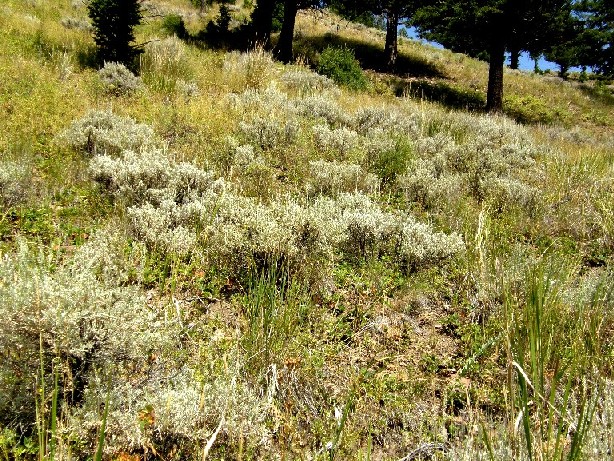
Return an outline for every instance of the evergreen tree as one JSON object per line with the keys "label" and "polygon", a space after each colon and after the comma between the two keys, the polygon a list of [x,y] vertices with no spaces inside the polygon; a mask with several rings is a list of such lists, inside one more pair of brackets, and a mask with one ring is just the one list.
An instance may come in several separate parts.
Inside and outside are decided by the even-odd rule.
{"label": "evergreen tree", "polygon": [[578,4],[578,14],[584,19],[586,26],[586,30],[583,36],[592,52],[588,60],[594,71],[610,77],[614,77],[614,0],[584,0]]}
{"label": "evergreen tree", "polygon": [[132,45],[134,38],[134,28],[140,23],[142,16],[140,0],[91,0],[88,5],[88,13],[94,28],[94,40],[97,46],[97,55],[99,62],[117,62],[122,63],[128,67],[134,67],[134,58],[141,52]]}
{"label": "evergreen tree", "polygon": [[533,55],[538,55],[551,48],[556,36],[553,32],[560,24],[561,17],[570,14],[570,0],[490,0],[486,1],[470,0],[442,0],[437,2],[429,2],[417,11],[412,20],[423,37],[440,43],[447,48],[475,57],[486,58],[489,63],[489,72],[487,96],[487,110],[495,112],[502,110],[503,100],[503,70],[506,50],[528,51]]}

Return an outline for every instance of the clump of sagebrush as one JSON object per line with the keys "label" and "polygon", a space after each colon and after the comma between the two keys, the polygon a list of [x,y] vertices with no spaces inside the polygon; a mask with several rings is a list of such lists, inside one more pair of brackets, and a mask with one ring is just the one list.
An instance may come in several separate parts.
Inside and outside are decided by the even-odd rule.
{"label": "clump of sagebrush", "polygon": [[[4,320],[0,326],[0,424],[13,430],[26,430],[35,420],[36,407],[31,390],[40,385],[41,368],[48,387],[52,385],[54,369],[58,373],[63,416],[57,433],[78,437],[80,443],[72,447],[82,457],[91,457],[94,451],[102,414],[101,402],[111,402],[106,422],[105,453],[110,457],[154,448],[161,454],[192,451],[195,445],[203,446],[223,418],[222,433],[235,445],[244,442],[249,449],[261,447],[270,436],[265,424],[270,402],[248,387],[234,371],[204,374],[196,369],[202,365],[190,360],[194,348],[202,347],[202,343],[190,344],[181,317],[164,315],[163,302],[147,295],[138,285],[130,284],[132,267],[145,257],[139,244],[128,244],[123,235],[110,231],[101,231],[64,262],[40,248],[30,248],[21,240],[15,253],[3,255],[0,261],[0,312]],[[234,357],[233,363],[240,364],[241,357]]]}
{"label": "clump of sagebrush", "polygon": [[32,249],[23,241],[19,242],[16,253],[3,255],[0,261],[0,310],[4,320],[0,326],[0,349],[2,357],[0,361],[0,412],[3,424],[31,424],[34,420],[34,401],[31,392],[41,368],[48,371],[53,357],[62,364],[62,384],[70,403],[80,404],[89,380],[97,371],[110,366],[146,369],[148,353],[166,348],[173,325],[164,325],[156,311],[148,306],[144,294],[137,287],[121,286],[106,276],[111,274],[105,266],[106,255],[112,252],[113,242],[102,237],[87,244],[69,260],[63,263],[41,249]]}
{"label": "clump of sagebrush", "polygon": [[291,119],[283,121],[271,118],[257,116],[249,122],[239,122],[239,128],[248,143],[252,143],[264,150],[268,150],[292,144],[296,139],[299,128],[297,122]]}
{"label": "clump of sagebrush", "polygon": [[414,112],[410,113],[403,113],[397,110],[393,107],[364,107],[357,110],[353,116],[350,122],[353,128],[362,135],[368,135],[371,131],[396,132],[396,133],[414,137],[418,135],[420,131],[420,122],[418,114]]}
{"label": "clump of sagebrush", "polygon": [[175,83],[175,92],[183,97],[187,100],[189,100],[200,95],[200,90],[197,83],[193,81],[186,81],[179,78]]}
{"label": "clump of sagebrush", "polygon": [[[101,375],[87,389],[85,403],[69,415],[69,425],[81,440],[88,440],[100,427],[99,403],[105,401],[108,395],[112,404],[108,415],[104,451],[107,456],[115,457],[122,453],[132,453],[155,448],[158,453],[188,459],[194,454],[196,447],[203,448],[219,425],[220,432],[218,437],[233,447],[241,446],[249,450],[265,450],[271,435],[266,423],[269,414],[270,402],[244,383],[236,370],[213,374],[198,372],[193,369],[176,366],[167,370],[161,370],[135,387],[132,379],[116,380],[110,390]],[[238,364],[241,357],[233,357],[233,363]]]}
{"label": "clump of sagebrush", "polygon": [[293,69],[283,73],[280,78],[280,80],[289,90],[294,91],[301,96],[310,95],[328,90],[331,90],[335,88],[335,83],[327,77],[304,69]]}
{"label": "clump of sagebrush", "polygon": [[322,160],[309,162],[310,169],[307,184],[307,189],[308,193],[315,193],[325,195],[337,195],[342,192],[353,192],[374,193],[379,187],[379,179],[374,174],[366,172],[360,165],[356,164],[335,162],[336,161],[329,162]]}
{"label": "clump of sagebrush", "polygon": [[153,130],[147,125],[138,123],[130,118],[118,116],[109,111],[92,110],[80,119],[76,120],[59,136],[59,140],[77,150],[90,154],[100,154],[115,155],[124,150],[136,150],[156,142]]}
{"label": "clump of sagebrush", "polygon": [[97,72],[105,92],[118,96],[130,94],[138,90],[142,87],[142,82],[140,78],[134,75],[134,73],[121,63],[111,62],[105,62],[103,67]]}
{"label": "clump of sagebrush", "polygon": [[454,116],[447,120],[432,119],[427,122],[427,136],[418,137],[413,143],[413,160],[409,163],[406,171],[399,175],[398,185],[405,191],[407,200],[421,203],[426,209],[441,203],[443,197],[460,199],[459,192],[480,202],[490,202],[494,208],[502,211],[512,206],[521,206],[530,212],[534,211],[537,201],[537,190],[521,181],[522,177],[530,177],[536,180],[542,175],[535,161],[538,151],[526,132],[511,122],[495,117],[476,117]]}
{"label": "clump of sagebrush", "polygon": [[318,149],[336,157],[344,159],[348,157],[350,153],[358,147],[359,141],[358,133],[345,127],[335,129],[331,129],[326,125],[316,125],[312,128],[315,145]]}
{"label": "clump of sagebrush", "polygon": [[351,117],[347,115],[335,100],[327,96],[319,95],[315,95],[293,100],[292,104],[295,111],[299,116],[317,119],[322,118],[330,125],[334,127],[339,127],[348,125]]}
{"label": "clump of sagebrush", "polygon": [[0,164],[0,203],[7,207],[10,207],[22,202],[27,196],[29,188],[29,168],[25,165],[3,160]]}
{"label": "clump of sagebrush", "polygon": [[[134,236],[152,248],[186,254],[197,247],[222,266],[238,269],[245,269],[266,261],[286,261],[297,271],[309,261],[329,265],[344,254],[354,256],[389,255],[405,266],[414,267],[447,258],[463,248],[459,235],[439,233],[407,216],[383,211],[366,196],[359,194],[341,194],[335,199],[318,199],[314,204],[302,203],[289,197],[264,204],[256,199],[239,195],[223,180],[215,180],[213,175],[188,164],[175,164],[159,151],[142,153],[125,152],[121,158],[99,156],[92,160],[91,169],[95,178],[108,190],[124,200],[129,207],[127,212]],[[252,164],[258,160],[252,148],[244,146],[239,148],[232,162]]]}
{"label": "clump of sagebrush", "polygon": [[90,170],[94,179],[104,186],[107,191],[122,199],[128,204],[140,204],[148,202],[157,205],[169,199],[175,203],[183,203],[188,201],[194,196],[199,196],[209,189],[214,181],[213,175],[189,163],[182,162],[178,163],[172,162],[164,151],[150,148],[136,151],[125,150],[120,157],[113,157],[106,155],[95,156],[90,163]]}
{"label": "clump of sagebrush", "polygon": [[228,100],[230,104],[234,109],[242,111],[243,114],[250,114],[264,112],[267,114],[274,113],[285,114],[290,112],[292,108],[292,104],[287,94],[281,91],[271,84],[267,88],[260,90],[251,88],[246,90],[241,93],[229,93]]}
{"label": "clump of sagebrush", "polygon": [[82,30],[88,32],[92,32],[93,28],[92,24],[87,20],[83,18],[65,17],[60,21],[62,25],[68,29],[73,29]]}

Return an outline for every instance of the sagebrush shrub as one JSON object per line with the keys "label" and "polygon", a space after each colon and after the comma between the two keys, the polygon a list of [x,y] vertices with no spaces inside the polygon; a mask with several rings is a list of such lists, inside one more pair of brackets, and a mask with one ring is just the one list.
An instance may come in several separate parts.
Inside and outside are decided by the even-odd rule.
{"label": "sagebrush shrub", "polygon": [[100,154],[115,155],[125,150],[137,150],[142,147],[155,143],[156,139],[153,130],[147,125],[138,123],[130,118],[119,116],[110,111],[91,110],[81,118],[72,122],[68,129],[63,132],[59,137],[60,142],[65,143],[77,150],[90,154]]}
{"label": "sagebrush shrub", "polygon": [[359,137],[356,132],[345,127],[335,129],[331,129],[326,125],[315,125],[312,129],[316,147],[320,150],[334,154],[342,158],[347,158],[351,152],[358,147]]}
{"label": "sagebrush shrub", "polygon": [[99,368],[114,363],[119,367],[128,362],[135,366],[144,366],[149,351],[160,349],[168,340],[156,326],[158,322],[157,314],[147,306],[144,295],[138,289],[129,286],[121,287],[97,276],[96,272],[103,269],[98,258],[107,252],[105,242],[97,241],[97,251],[82,251],[53,271],[54,262],[51,256],[39,250],[30,250],[25,242],[19,242],[17,253],[4,256],[0,262],[0,310],[4,319],[0,327],[0,371],[0,414],[5,423],[13,419],[28,424],[33,423],[34,402],[30,393],[42,365],[47,370],[50,363],[40,364],[41,355],[50,361],[55,356],[65,365],[67,378],[72,374],[73,379],[62,382],[66,392],[81,399],[89,378]]}
{"label": "sagebrush shrub", "polygon": [[152,203],[157,205],[166,200],[170,200],[176,203],[183,203],[190,200],[191,196],[199,196],[209,189],[214,180],[213,175],[196,167],[189,163],[176,163],[171,161],[164,151],[156,149],[143,149],[137,152],[125,150],[119,158],[103,155],[93,158],[90,164],[90,171],[94,179],[104,186],[107,191],[114,194],[124,200],[128,204],[135,204]]}
{"label": "sagebrush shrub", "polygon": [[337,83],[354,90],[362,90],[366,88],[368,83],[366,78],[359,63],[356,59],[352,50],[348,48],[329,47],[323,50],[318,59],[317,69],[318,73],[327,76]]}
{"label": "sagebrush shrub", "polygon": [[295,141],[298,134],[298,124],[293,119],[283,121],[272,118],[268,118],[257,116],[250,122],[239,122],[239,129],[248,142],[253,144],[264,150],[268,150],[291,144]]}
{"label": "sagebrush shrub", "polygon": [[307,191],[311,193],[315,193],[327,195],[337,195],[342,192],[353,192],[374,193],[379,187],[379,180],[374,174],[368,173],[358,164],[331,162],[321,160],[309,162],[310,170],[307,185]]}
{"label": "sagebrush shrub", "polygon": [[[266,261],[287,261],[295,271],[309,270],[307,262],[329,265],[341,254],[366,256],[370,255],[389,254],[402,264],[414,267],[448,257],[462,247],[461,237],[433,232],[428,225],[418,226],[411,218],[384,211],[366,196],[359,193],[342,194],[340,188],[360,187],[369,189],[377,184],[375,178],[361,173],[359,167],[334,165],[343,175],[343,183],[336,183],[331,179],[331,187],[340,191],[336,198],[318,198],[314,204],[302,203],[290,198],[277,199],[265,204],[254,198],[241,196],[222,180],[215,180],[212,174],[185,163],[176,164],[159,151],[135,153],[126,151],[122,158],[96,157],[91,161],[91,171],[97,180],[128,205],[128,216],[133,235],[151,248],[185,254],[199,247],[222,266],[243,270]],[[240,170],[259,161],[251,146],[238,146],[231,163]],[[410,225],[419,229],[412,233],[407,230]],[[442,247],[449,247],[448,254]]]}
{"label": "sagebrush shrub", "polygon": [[335,88],[335,83],[327,77],[308,70],[298,69],[287,71],[280,76],[280,81],[284,83],[287,88],[296,92],[301,96],[314,94]]}
{"label": "sagebrush shrub", "polygon": [[29,170],[27,166],[13,162],[2,161],[0,164],[0,203],[7,207],[15,205],[23,201],[27,196],[29,188]]}
{"label": "sagebrush shrub", "polygon": [[329,97],[320,95],[314,95],[301,98],[292,101],[293,108],[299,116],[317,119],[322,117],[330,126],[344,126],[348,124],[350,118],[335,101]]}
{"label": "sagebrush shrub", "polygon": [[66,17],[61,19],[60,23],[68,29],[73,29],[82,30],[88,32],[92,32],[93,28],[92,24],[87,20],[83,18]]}
{"label": "sagebrush shrub", "polygon": [[0,258],[0,313],[3,319],[0,330],[0,423],[27,431],[36,419],[36,408],[32,390],[41,386],[41,369],[50,395],[54,370],[59,374],[61,417],[58,422],[58,433],[77,437],[80,443],[71,447],[80,458],[92,458],[102,417],[101,403],[110,400],[110,409],[106,423],[105,455],[114,458],[121,454],[147,450],[154,446],[161,453],[189,452],[197,444],[204,445],[222,417],[226,419],[223,434],[235,443],[244,443],[251,448],[262,447],[270,435],[265,423],[271,403],[246,386],[237,372],[241,357],[232,357],[237,369],[204,375],[199,371],[200,363],[189,358],[203,343],[188,341],[180,318],[167,318],[161,302],[155,300],[139,287],[128,283],[130,266],[143,259],[144,254],[130,256],[136,245],[128,245],[123,235],[107,230],[95,235],[72,256],[59,264],[55,257],[39,248],[31,248],[21,240],[16,252]]}
{"label": "sagebrush shrub", "polygon": [[122,95],[126,95],[134,92],[142,87],[142,82],[140,78],[136,76],[123,64],[115,62],[105,62],[103,67],[97,72],[105,92],[119,96]]}

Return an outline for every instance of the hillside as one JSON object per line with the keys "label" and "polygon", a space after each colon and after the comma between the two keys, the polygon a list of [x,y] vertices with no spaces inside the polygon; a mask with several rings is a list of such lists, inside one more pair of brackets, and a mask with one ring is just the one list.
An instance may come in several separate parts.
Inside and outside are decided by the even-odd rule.
{"label": "hillside", "polygon": [[[92,65],[95,50],[85,6],[81,1],[3,0],[0,7],[0,459],[92,459],[127,460],[149,459],[508,460],[610,459],[614,444],[614,271],[614,96],[611,85],[506,70],[504,115],[484,115],[487,64],[401,38],[398,74],[381,72],[382,33],[323,12],[300,12],[296,29],[296,64],[284,66],[260,49],[245,52],[214,49],[197,40],[181,40],[164,28],[166,16],[181,15],[192,38],[219,14],[215,5],[201,13],[187,0],[148,0],[136,40],[143,45],[138,78],[112,65],[100,72]],[[352,91],[313,71],[323,50],[330,45],[351,47],[366,73],[366,89]],[[232,8],[233,27],[249,16],[243,2]]]}

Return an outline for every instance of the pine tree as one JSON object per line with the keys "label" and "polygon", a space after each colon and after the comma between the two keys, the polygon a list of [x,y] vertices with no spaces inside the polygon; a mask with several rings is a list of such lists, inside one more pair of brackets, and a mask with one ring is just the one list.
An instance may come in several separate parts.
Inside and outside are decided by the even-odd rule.
{"label": "pine tree", "polygon": [[486,58],[489,63],[489,72],[486,110],[494,112],[502,111],[503,103],[503,70],[506,50],[519,51],[523,50],[538,55],[551,48],[556,36],[553,32],[560,24],[561,14],[570,14],[570,0],[490,0],[486,1],[470,0],[443,0],[436,2],[429,2],[415,14],[412,20],[423,37],[440,43],[447,48],[475,57]]}
{"label": "pine tree", "polygon": [[139,25],[142,18],[140,0],[91,0],[88,5],[88,12],[94,28],[94,40],[97,46],[97,55],[99,62],[118,62],[130,67],[134,67],[134,58],[141,52],[132,44],[134,40],[134,27]]}

